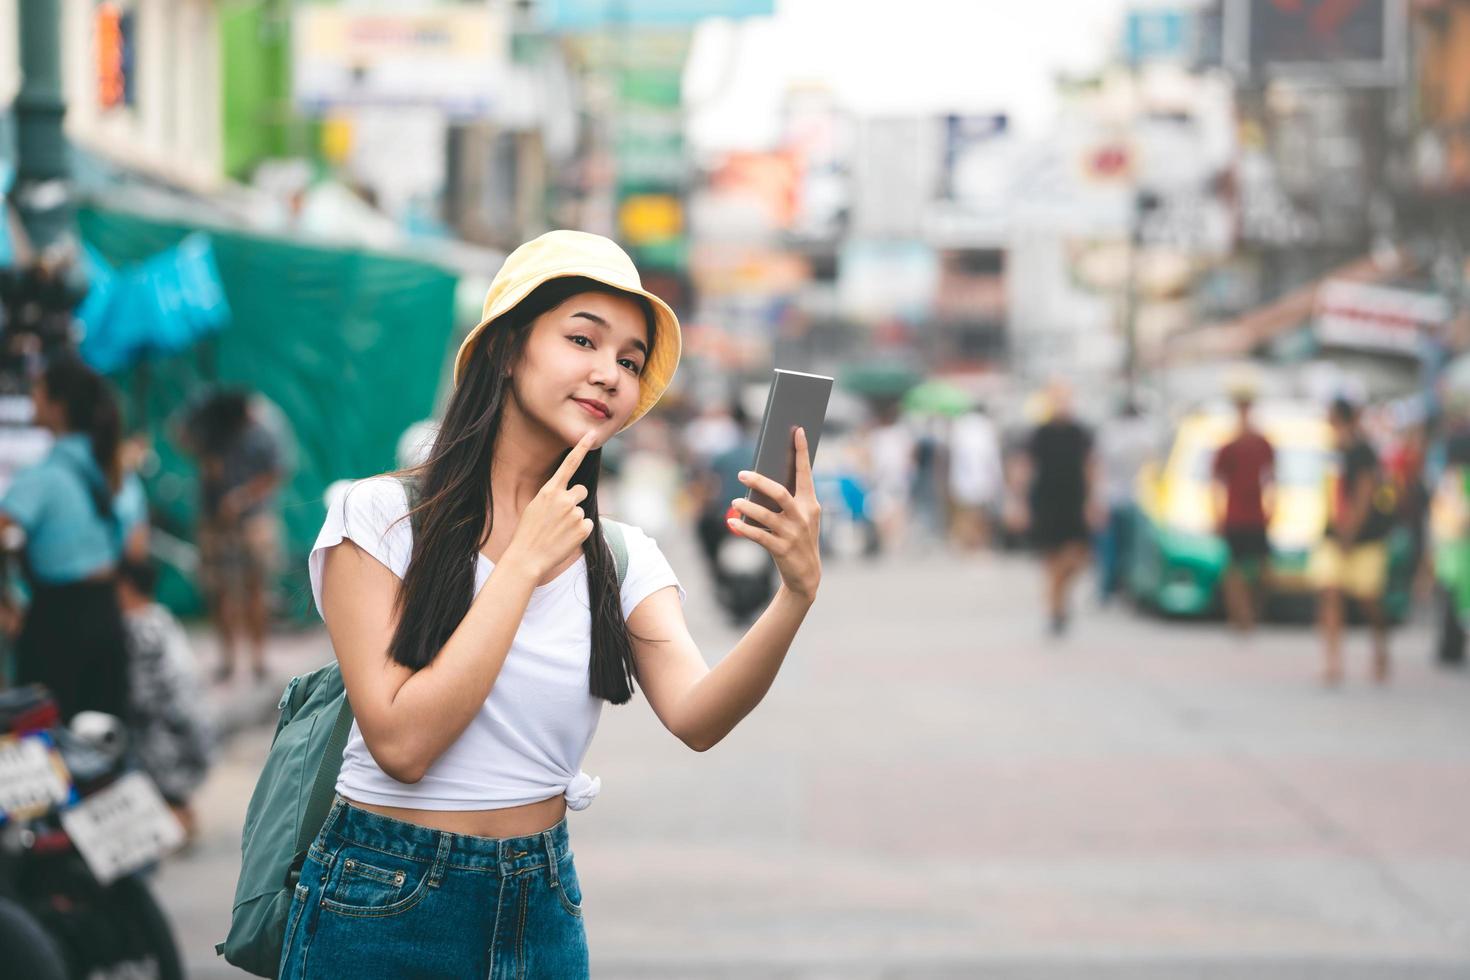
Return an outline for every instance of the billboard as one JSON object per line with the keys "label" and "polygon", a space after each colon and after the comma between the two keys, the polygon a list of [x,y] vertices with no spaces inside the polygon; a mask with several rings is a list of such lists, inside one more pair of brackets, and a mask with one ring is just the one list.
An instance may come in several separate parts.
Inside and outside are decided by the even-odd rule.
{"label": "billboard", "polygon": [[541,15],[546,30],[557,33],[574,33],[623,28],[691,28],[703,19],[716,17],[737,18],[774,14],[774,0],[546,0]]}
{"label": "billboard", "polygon": [[502,16],[489,6],[377,6],[362,8],[309,4],[296,7],[293,17],[293,94],[297,105],[307,112],[321,112],[336,106],[433,106],[459,118],[490,115],[496,91],[501,91],[509,53],[509,35]]}
{"label": "billboard", "polygon": [[1387,85],[1394,83],[1403,65],[1407,20],[1402,0],[1224,0],[1225,63],[1239,74],[1259,81],[1280,75],[1350,84]]}

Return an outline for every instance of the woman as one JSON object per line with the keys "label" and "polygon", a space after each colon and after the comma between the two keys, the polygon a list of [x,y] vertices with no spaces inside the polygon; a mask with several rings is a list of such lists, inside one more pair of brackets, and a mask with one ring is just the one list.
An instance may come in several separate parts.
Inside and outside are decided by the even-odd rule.
{"label": "woman", "polygon": [[282,977],[586,977],[589,961],[565,812],[588,806],[601,784],[579,770],[604,702],[626,703],[636,679],[661,723],[696,752],[717,744],[763,698],[815,596],[820,578],[817,507],[802,434],[795,437],[800,480],[795,494],[756,474],[742,479],[781,503],[779,515],[740,499],[735,506],[770,530],[732,521],[733,531],[760,543],[773,555],[785,583],[764,615],[713,671],[707,668],[685,625],[678,582],[653,541],[637,529],[627,529],[628,570],[621,589],[598,519],[597,488],[602,444],[650,410],[668,385],[680,355],[679,323],[663,301],[643,290],[629,258],[607,238],[558,230],[517,248],[491,283],[482,322],[466,339],[456,360],[454,390],[428,460],[408,475],[416,503],[412,519],[404,483],[390,476],[361,481],[336,501],[311,556],[310,575],[356,717],[344,754],[336,801],[305,862],[289,920],[281,966]]}
{"label": "woman", "polygon": [[283,476],[277,440],[256,416],[246,391],[228,388],[208,396],[180,432],[184,445],[198,456],[200,469],[200,526],[201,582],[207,595],[221,655],[213,680],[224,683],[233,676],[240,639],[248,642],[254,679],[261,682],[267,675],[265,654],[269,615],[269,590],[276,568],[279,534],[274,500]]}
{"label": "woman", "polygon": [[146,502],[136,478],[124,476],[119,458],[121,423],[117,400],[105,380],[70,353],[54,358],[32,385],[35,422],[56,436],[52,449],[43,461],[19,473],[0,501],[0,529],[17,524],[25,531],[24,563],[32,596],[16,646],[15,683],[43,683],[52,693],[65,720],[82,710],[96,710],[127,718],[129,698],[125,634],[115,588],[115,570],[126,549],[136,553],[145,546]]}

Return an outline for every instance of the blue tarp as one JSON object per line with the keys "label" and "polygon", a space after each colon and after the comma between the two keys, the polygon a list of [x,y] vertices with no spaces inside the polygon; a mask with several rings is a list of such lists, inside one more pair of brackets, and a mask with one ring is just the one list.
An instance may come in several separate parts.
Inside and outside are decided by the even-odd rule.
{"label": "blue tarp", "polygon": [[8,204],[4,199],[8,198],[14,183],[16,171],[13,161],[6,159],[0,159],[0,267],[8,268],[13,265],[15,260],[14,247],[10,232],[10,213]]}
{"label": "blue tarp", "polygon": [[179,353],[229,323],[230,313],[209,236],[196,232],[169,248],[133,266],[116,270],[89,244],[85,248],[90,289],[76,313],[86,329],[79,349],[83,358],[102,374],[120,371],[145,358]]}

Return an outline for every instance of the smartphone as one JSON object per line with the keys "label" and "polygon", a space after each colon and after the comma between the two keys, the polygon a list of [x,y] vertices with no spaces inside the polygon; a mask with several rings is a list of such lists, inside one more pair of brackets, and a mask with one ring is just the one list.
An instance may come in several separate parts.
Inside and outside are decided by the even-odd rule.
{"label": "smartphone", "polygon": [[[796,464],[794,432],[799,427],[805,430],[809,462],[814,462],[834,378],[776,368],[766,404],[752,469],[782,484],[789,491],[795,492]],[[779,513],[780,507],[766,495],[751,488],[746,498]],[[760,527],[759,522],[743,517],[747,523]]]}

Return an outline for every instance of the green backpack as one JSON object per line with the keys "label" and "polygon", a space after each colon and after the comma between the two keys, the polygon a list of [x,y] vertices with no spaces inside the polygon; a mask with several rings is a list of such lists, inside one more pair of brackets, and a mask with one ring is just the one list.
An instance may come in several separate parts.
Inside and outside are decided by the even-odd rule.
{"label": "green backpack", "polygon": [[[274,738],[246,811],[242,835],[242,860],[228,936],[214,948],[231,964],[259,977],[277,977],[288,915],[307,850],[318,834],[335,797],[335,786],[353,717],[336,661],[312,672],[291,678],[284,691]],[[624,530],[617,522],[601,519],[604,534],[614,558],[619,588],[626,578],[628,560]]]}

